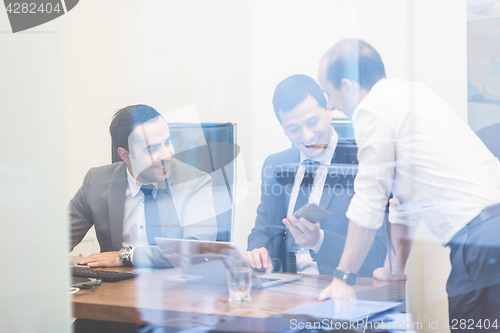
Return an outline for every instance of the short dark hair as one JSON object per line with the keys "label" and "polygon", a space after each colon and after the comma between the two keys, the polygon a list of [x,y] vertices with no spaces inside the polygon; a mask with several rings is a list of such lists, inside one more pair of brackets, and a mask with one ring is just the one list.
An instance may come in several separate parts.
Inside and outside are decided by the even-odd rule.
{"label": "short dark hair", "polygon": [[313,78],[303,74],[296,74],[291,76],[290,76],[283,80],[276,86],[273,97],[273,105],[274,111],[279,121],[281,122],[279,112],[288,112],[301,103],[309,96],[311,96],[317,101],[319,106],[326,109],[326,98],[319,85]]}
{"label": "short dark hair", "polygon": [[125,107],[115,112],[109,128],[112,140],[113,148],[117,149],[121,147],[126,150],[129,151],[128,139],[130,134],[136,126],[144,123],[161,115],[158,111],[151,107],[146,105],[139,104]]}
{"label": "short dark hair", "polygon": [[370,90],[376,82],[386,77],[385,67],[379,53],[375,49],[372,45],[363,40],[353,38],[342,40],[334,45],[331,49],[327,51],[324,57],[327,59],[326,79],[337,89],[340,89],[341,81],[344,78],[357,82],[364,89]]}

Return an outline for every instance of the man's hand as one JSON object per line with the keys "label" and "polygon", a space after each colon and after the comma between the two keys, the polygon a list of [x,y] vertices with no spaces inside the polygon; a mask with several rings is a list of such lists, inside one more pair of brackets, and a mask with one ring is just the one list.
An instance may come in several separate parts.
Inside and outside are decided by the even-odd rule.
{"label": "man's hand", "polygon": [[407,280],[407,276],[404,272],[400,274],[391,274],[390,271],[389,267],[383,267],[377,268],[373,273],[373,277],[378,280],[383,281],[394,281]]}
{"label": "man's hand", "polygon": [[329,298],[337,300],[356,300],[356,295],[353,287],[346,284],[340,280],[336,278],[334,278],[331,284],[327,288],[323,290],[319,297],[319,301],[323,301]]}
{"label": "man's hand", "polygon": [[264,247],[256,249],[255,249],[251,251],[247,251],[245,254],[245,258],[248,262],[253,268],[261,269],[263,267],[265,268],[265,272],[267,273],[271,273],[273,271],[273,267],[272,262],[267,249]]}
{"label": "man's hand", "polygon": [[77,261],[77,264],[82,265],[87,265],[91,267],[111,267],[124,266],[121,260],[118,256],[118,251],[114,251],[112,252],[108,252],[96,253],[81,259]]}
{"label": "man's hand", "polygon": [[289,217],[282,220],[283,223],[290,231],[298,244],[312,248],[316,245],[320,238],[320,223],[312,223],[307,220],[303,218],[298,219],[293,215]]}

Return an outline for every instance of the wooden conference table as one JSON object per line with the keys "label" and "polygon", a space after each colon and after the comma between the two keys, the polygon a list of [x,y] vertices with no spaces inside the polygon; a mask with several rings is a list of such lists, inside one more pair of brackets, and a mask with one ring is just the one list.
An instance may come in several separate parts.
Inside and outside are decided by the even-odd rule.
{"label": "wooden conference table", "polygon": [[[290,328],[290,317],[280,316],[283,312],[298,305],[317,301],[318,294],[332,281],[330,276],[307,275],[301,280],[265,289],[252,289],[250,302],[240,303],[229,303],[227,286],[223,286],[186,282],[179,271],[172,269],[165,269],[157,272],[141,272],[138,278],[112,283],[105,283],[81,296],[73,296],[73,316],[79,318],[134,323],[145,323],[164,326],[188,328],[201,327],[211,327],[219,331],[240,332],[276,332]],[[355,288],[358,299],[382,301],[404,301],[405,289],[404,282],[383,282],[368,278],[360,278]],[[132,268],[115,268],[110,270],[132,271]]]}

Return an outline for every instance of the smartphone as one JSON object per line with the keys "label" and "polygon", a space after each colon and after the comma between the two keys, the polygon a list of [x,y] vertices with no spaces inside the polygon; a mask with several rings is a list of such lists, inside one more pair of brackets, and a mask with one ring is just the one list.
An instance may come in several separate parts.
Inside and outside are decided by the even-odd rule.
{"label": "smartphone", "polygon": [[311,222],[316,223],[320,222],[322,220],[331,214],[331,212],[316,204],[312,203],[309,203],[299,209],[292,214],[294,216],[298,219],[303,218]]}

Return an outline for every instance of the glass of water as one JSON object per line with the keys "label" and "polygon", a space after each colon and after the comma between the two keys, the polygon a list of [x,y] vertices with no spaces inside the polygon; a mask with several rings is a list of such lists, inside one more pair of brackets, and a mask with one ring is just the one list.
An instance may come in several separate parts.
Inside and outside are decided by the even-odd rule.
{"label": "glass of water", "polygon": [[250,268],[241,267],[243,268],[233,268],[227,269],[227,280],[229,292],[229,302],[243,302],[251,300],[252,272]]}

